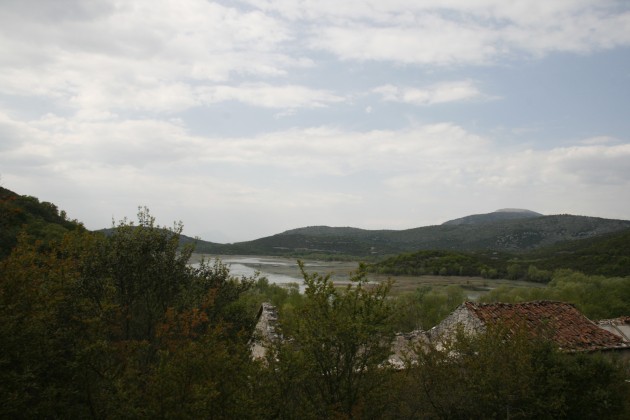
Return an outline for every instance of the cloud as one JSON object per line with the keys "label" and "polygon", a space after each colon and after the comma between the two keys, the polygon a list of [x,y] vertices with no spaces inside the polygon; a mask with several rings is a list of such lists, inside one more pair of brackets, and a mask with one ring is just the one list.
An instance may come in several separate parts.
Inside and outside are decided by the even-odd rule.
{"label": "cloud", "polygon": [[223,85],[207,87],[199,89],[201,100],[205,103],[214,103],[228,101],[239,101],[250,105],[268,108],[312,108],[323,107],[330,103],[340,102],[345,99],[328,91],[313,89],[303,86],[290,85],[280,86],[274,86],[263,83],[250,83],[237,86],[231,86]]}
{"label": "cloud", "polygon": [[311,37],[309,44],[311,48],[328,51],[345,60],[376,61],[390,61],[407,64],[437,65],[468,64],[484,64],[494,58],[498,53],[495,43],[496,37],[493,31],[477,24],[463,24],[446,20],[438,16],[432,15],[419,17],[418,22],[411,26],[379,26],[362,23],[354,23],[343,26],[325,26],[317,29],[316,34]]}
{"label": "cloud", "polygon": [[[232,240],[251,239],[301,225],[318,224],[351,225],[368,228],[403,228],[438,222],[462,215],[462,204],[484,206],[477,211],[489,211],[507,206],[532,208],[539,211],[575,212],[602,215],[592,200],[621,215],[629,203],[626,192],[630,185],[630,143],[619,139],[597,144],[584,144],[578,139],[571,146],[534,149],[516,146],[499,148],[498,140],[482,136],[453,123],[417,124],[404,129],[356,131],[330,126],[288,129],[245,137],[222,137],[192,134],[179,120],[125,119],[115,116],[101,121],[49,115],[33,120],[22,120],[0,112],[0,131],[9,145],[0,156],[3,182],[7,187],[53,201],[95,229],[108,225],[112,215],[119,217],[134,215],[136,206],[146,204],[167,221],[183,219],[193,235],[219,223],[222,230],[230,232]],[[434,209],[440,209],[438,220]]]}
{"label": "cloud", "polygon": [[375,88],[373,92],[381,94],[383,99],[387,101],[401,102],[416,105],[430,105],[443,103],[465,101],[484,97],[474,83],[470,81],[457,81],[455,82],[445,82],[432,85],[423,88],[403,87],[399,87],[391,85],[386,85]]}
{"label": "cloud", "polygon": [[[200,0],[120,3],[101,1],[88,7],[84,2],[68,1],[62,4],[30,0],[27,8],[19,2],[4,4],[0,19],[0,94],[47,97],[60,107],[84,111],[91,109],[95,111],[137,110],[155,112],[178,112],[200,104],[200,86],[226,81],[235,76],[274,77],[285,75],[289,69],[312,66],[309,59],[298,53],[282,51],[283,45],[291,39],[290,31],[283,22],[255,10],[247,11]],[[330,99],[320,95],[319,101]]]}
{"label": "cloud", "polygon": [[[345,101],[346,96],[328,88],[315,88],[304,82],[303,72],[315,73],[322,70],[322,50],[343,60],[380,61],[426,66],[493,65],[504,57],[543,56],[555,51],[582,53],[630,45],[630,11],[616,1],[518,1],[480,0],[422,1],[398,0],[385,2],[373,0],[317,1],[256,0],[238,3],[222,3],[193,0],[138,1],[131,3],[97,0],[90,2],[67,0],[52,3],[39,0],[3,1],[0,25],[0,94],[48,100],[56,112],[76,112],[90,117],[131,112],[162,114],[175,114],[224,101],[237,101],[253,106],[283,110],[277,117],[289,115],[297,108],[318,108]],[[480,97],[477,87],[469,80],[418,88],[398,85],[388,99],[413,104],[441,103]],[[332,85],[332,74],[324,74],[318,85]]]}
{"label": "cloud", "polygon": [[398,176],[408,179],[415,177],[424,185],[431,183],[469,185],[473,183],[496,187],[551,183],[561,179],[582,184],[617,183],[630,183],[630,171],[625,164],[630,157],[630,144],[617,139],[596,143],[578,140],[570,147],[552,147],[548,149],[498,149],[494,140],[475,134],[453,123],[424,124],[396,130],[351,131],[330,126],[291,129],[244,137],[216,137],[191,134],[183,123],[177,120],[129,119],[85,120],[58,116],[50,114],[36,120],[23,121],[0,112],[0,131],[6,140],[2,163],[9,166],[14,159],[24,160],[29,157],[54,171],[54,167],[75,168],[101,166],[105,168],[128,167],[157,172],[170,168],[183,167],[188,171],[205,170],[217,165],[246,174],[251,170],[266,170],[279,171],[299,177],[339,177],[362,173],[371,173],[382,179],[393,179]]}
{"label": "cloud", "polygon": [[622,1],[570,0],[553,1],[541,0],[528,1],[478,0],[425,1],[401,0],[384,2],[377,0],[351,0],[341,3],[329,0],[295,2],[286,0],[250,0],[251,4],[267,13],[277,12],[288,20],[309,28],[308,45],[312,48],[328,51],[345,60],[376,60],[410,64],[447,66],[458,65],[481,65],[494,64],[500,59],[525,54],[538,57],[557,51],[583,53],[630,45],[630,10]]}
{"label": "cloud", "polygon": [[619,144],[608,146],[577,146],[566,148],[560,148],[553,150],[548,159],[548,164],[558,168],[558,172],[569,174],[581,184],[598,185],[630,185],[630,168],[628,164],[630,160],[630,144]]}
{"label": "cloud", "polygon": [[579,141],[580,144],[585,145],[591,145],[612,144],[617,143],[619,140],[613,137],[609,136],[597,136],[595,137],[587,138]]}

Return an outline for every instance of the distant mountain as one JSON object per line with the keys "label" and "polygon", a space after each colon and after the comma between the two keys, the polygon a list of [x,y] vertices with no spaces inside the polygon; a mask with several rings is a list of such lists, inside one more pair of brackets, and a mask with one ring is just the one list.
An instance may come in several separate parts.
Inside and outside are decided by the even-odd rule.
{"label": "distant mountain", "polygon": [[[181,235],[182,244],[196,242],[196,252],[221,255],[284,255],[308,257],[377,257],[425,250],[522,252],[535,250],[563,242],[598,237],[630,228],[630,221],[581,216],[565,215],[544,216],[528,210],[506,209],[483,215],[472,215],[440,225],[401,230],[370,230],[348,227],[311,226],[289,230],[278,234],[250,241],[231,244],[219,244]],[[75,220],[68,220],[65,213],[51,203],[41,202],[36,197],[22,196],[0,187],[0,259],[8,254],[20,232],[26,232],[34,239],[43,240],[44,246],[48,240],[60,238],[66,231],[85,228]],[[609,251],[587,260],[585,264],[592,265],[606,260]],[[609,249],[621,249],[627,235],[616,241]],[[601,245],[595,244],[593,249],[600,249]],[[569,253],[566,249],[562,249],[561,254]],[[589,250],[589,255],[597,254]],[[620,258],[626,258],[624,253]]]}
{"label": "distant mountain", "polygon": [[282,255],[304,256],[328,254],[333,255],[348,255],[360,257],[397,254],[422,250],[445,250],[462,251],[491,250],[516,252],[536,249],[561,242],[594,237],[630,228],[630,221],[571,215],[531,216],[535,212],[521,211],[517,212],[495,212],[508,214],[531,215],[524,217],[501,219],[479,223],[446,224],[403,230],[369,230],[347,227],[314,226],[295,229],[271,236],[249,241],[226,245],[198,242],[197,251],[219,254]]}
{"label": "distant mountain", "polygon": [[367,235],[372,231],[358,228],[348,227],[311,226],[305,227],[288,230],[279,235],[297,235],[320,236],[337,236],[360,237]]}
{"label": "distant mountain", "polygon": [[442,224],[445,225],[482,224],[497,222],[495,221],[522,219],[540,217],[544,216],[541,214],[530,210],[522,209],[501,209],[494,212],[483,214],[479,214],[471,215],[460,218],[447,221]]}

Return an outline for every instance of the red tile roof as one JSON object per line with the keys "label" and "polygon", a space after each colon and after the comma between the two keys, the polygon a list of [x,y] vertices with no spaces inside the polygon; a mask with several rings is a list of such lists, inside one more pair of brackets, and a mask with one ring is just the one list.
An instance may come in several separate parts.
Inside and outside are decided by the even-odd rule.
{"label": "red tile roof", "polygon": [[544,301],[534,301],[521,303],[491,303],[487,304],[472,302],[464,302],[465,307],[485,325],[495,325],[501,323],[509,328],[513,326],[521,326],[535,334],[544,334],[566,351],[587,351],[624,348],[630,348],[630,344],[618,336],[599,327],[583,315],[571,304],[562,302]]}

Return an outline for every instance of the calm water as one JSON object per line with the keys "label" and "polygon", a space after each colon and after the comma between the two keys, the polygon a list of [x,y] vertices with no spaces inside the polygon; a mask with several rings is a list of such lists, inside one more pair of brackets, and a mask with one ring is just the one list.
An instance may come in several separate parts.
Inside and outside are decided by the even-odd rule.
{"label": "calm water", "polygon": [[285,284],[296,283],[301,285],[302,281],[297,264],[294,264],[296,275],[290,275],[277,273],[277,267],[287,268],[291,266],[286,262],[281,262],[271,261],[255,257],[230,257],[221,259],[223,263],[229,266],[231,275],[239,277],[242,276],[251,277],[257,272],[268,279],[270,283],[279,284]]}
{"label": "calm water", "polygon": [[[248,256],[218,256],[219,259],[230,268],[230,273],[237,277],[244,276],[248,277],[252,276],[257,272],[262,276],[267,278],[270,283],[281,285],[298,284],[301,291],[304,291],[303,280],[296,259],[278,257]],[[357,264],[350,262],[336,262],[316,261],[313,260],[304,262],[307,272],[317,272],[321,274],[326,274],[330,273],[333,280],[340,283],[347,281],[349,272],[356,269]],[[206,259],[214,260],[215,256],[206,256]]]}

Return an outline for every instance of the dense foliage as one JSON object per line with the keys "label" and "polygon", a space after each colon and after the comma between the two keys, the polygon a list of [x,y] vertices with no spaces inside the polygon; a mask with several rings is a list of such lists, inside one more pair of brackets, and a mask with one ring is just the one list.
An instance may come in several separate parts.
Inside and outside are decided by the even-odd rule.
{"label": "dense foliage", "polygon": [[461,252],[432,250],[401,254],[369,265],[368,271],[381,274],[398,275],[413,275],[481,276],[485,278],[504,278],[516,280],[526,280],[545,283],[550,281],[554,270],[563,269],[571,269],[585,273],[609,276],[630,276],[630,230],[623,231],[594,238],[565,242],[553,246],[518,254],[493,251]]}
{"label": "dense foliage", "polygon": [[553,270],[561,268],[567,268],[582,272],[586,274],[623,277],[630,276],[630,228],[623,231],[599,236],[594,238],[565,242],[546,248],[530,252],[524,256],[531,263],[544,270]]}
{"label": "dense foliage", "polygon": [[0,186],[0,259],[6,257],[17,243],[20,233],[26,233],[32,238],[37,238],[40,242],[40,246],[45,247],[50,241],[60,239],[66,232],[83,229],[82,225],[76,220],[68,220],[65,210],[60,211],[53,203],[41,202],[35,197],[19,195]]}
{"label": "dense foliage", "polygon": [[518,418],[621,419],[628,415],[629,385],[624,382],[628,374],[620,365],[599,355],[561,353],[548,342],[533,338],[525,331],[509,334],[508,340],[505,330],[500,325],[474,337],[461,332],[451,339],[441,342],[440,346],[426,345],[416,353],[417,358],[400,373],[396,384],[399,400],[394,409],[391,418],[469,419],[474,418]]}
{"label": "dense foliage", "polygon": [[178,236],[181,226],[166,230],[156,225],[146,210],[141,210],[137,227],[123,220],[110,237],[81,232],[67,234],[63,240],[44,249],[23,237],[0,268],[0,340],[3,344],[0,360],[0,418],[59,418],[214,417],[240,417],[242,390],[247,390],[249,358],[246,345],[252,325],[253,310],[239,303],[239,297],[251,287],[252,281],[233,279],[224,265],[203,262],[196,269],[187,265],[191,249],[179,250]]}
{"label": "dense foliage", "polygon": [[276,396],[281,395],[290,400],[291,404],[277,406],[271,417],[292,418],[332,418],[377,417],[382,408],[376,403],[385,391],[387,368],[383,366],[390,353],[390,345],[394,332],[392,326],[393,307],[388,297],[390,282],[373,285],[368,285],[365,271],[360,268],[346,288],[336,288],[328,276],[306,273],[300,264],[306,288],[303,304],[292,315],[286,314],[283,332],[286,339],[270,355],[268,362],[272,372],[286,372],[286,376],[280,378],[277,385],[269,389]]}
{"label": "dense foliage", "polygon": [[499,270],[497,269],[498,263],[492,261],[490,257],[479,254],[470,254],[450,251],[428,250],[412,253],[402,254],[387,259],[378,263],[371,264],[368,268],[369,271],[381,274],[402,275],[410,275],[417,276],[422,275],[477,276],[484,272],[490,270],[489,264],[494,265],[494,274],[498,276]]}
{"label": "dense foliage", "polygon": [[559,270],[554,273],[553,279],[545,288],[524,288],[500,287],[491,291],[482,297],[483,301],[519,302],[537,300],[551,300],[568,302],[573,304],[588,317],[595,320],[627,316],[630,312],[630,277],[615,277],[591,276],[569,270]]}

